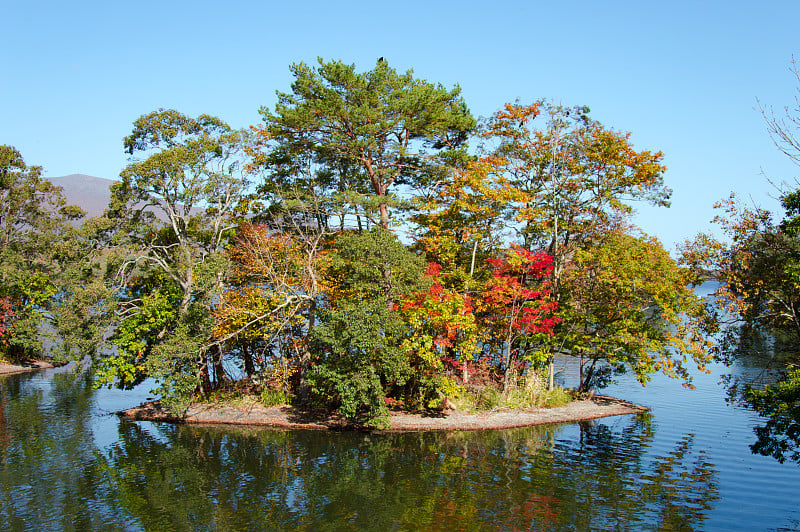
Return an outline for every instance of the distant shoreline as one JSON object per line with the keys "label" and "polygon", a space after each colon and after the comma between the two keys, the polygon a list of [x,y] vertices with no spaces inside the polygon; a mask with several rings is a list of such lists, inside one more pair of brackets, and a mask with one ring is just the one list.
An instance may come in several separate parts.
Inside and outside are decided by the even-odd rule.
{"label": "distant shoreline", "polygon": [[[596,396],[589,399],[575,401],[562,407],[512,410],[508,409],[471,413],[454,410],[417,412],[393,411],[390,417],[390,427],[383,432],[477,430],[507,429],[545,424],[577,422],[611,416],[636,414],[650,411],[646,407],[611,397]],[[266,407],[254,400],[236,405],[220,403],[191,405],[184,416],[178,417],[164,410],[158,401],[149,402],[117,413],[120,417],[128,420],[191,424],[258,426],[282,429],[337,430],[360,430],[364,428],[348,422],[335,413],[303,410],[289,405]]]}

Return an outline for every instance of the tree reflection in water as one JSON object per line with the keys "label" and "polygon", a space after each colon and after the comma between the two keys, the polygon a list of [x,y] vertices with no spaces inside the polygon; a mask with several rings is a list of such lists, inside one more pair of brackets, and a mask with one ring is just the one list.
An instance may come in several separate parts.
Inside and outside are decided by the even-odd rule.
{"label": "tree reflection in water", "polygon": [[[612,426],[604,422],[534,427],[504,431],[384,434],[341,433],[179,426],[121,422],[99,414],[88,376],[54,375],[51,381],[28,377],[0,378],[0,530],[218,530],[365,529],[380,530],[577,529],[700,529],[718,497],[717,472],[703,451],[695,451],[691,434],[674,443],[673,451],[655,457],[653,423],[649,415],[617,419]],[[114,443],[99,449],[92,431],[114,426],[120,432]]]}
{"label": "tree reflection in water", "polygon": [[0,378],[0,469],[0,530],[112,530],[129,529],[130,525],[120,507],[100,481],[96,448],[92,432],[92,383],[87,375],[55,374],[49,382],[38,375],[17,375]]}
{"label": "tree reflection in water", "polygon": [[764,422],[752,428],[757,439],[749,446],[753,453],[772,457],[783,463],[787,459],[800,464],[800,380],[800,374],[792,375],[798,366],[798,349],[792,335],[787,335],[777,331],[769,332],[745,322],[728,328],[718,343],[716,357],[727,365],[730,372],[723,377],[729,402],[755,410]]}
{"label": "tree reflection in water", "polygon": [[717,473],[703,451],[695,452],[691,434],[676,443],[673,451],[661,457],[647,456],[653,433],[650,417],[642,415],[617,432],[605,424],[583,423],[577,441],[558,440],[559,425],[486,432],[371,434],[164,426],[153,429],[144,424],[120,423],[120,441],[101,457],[102,469],[122,505],[145,529],[207,530],[214,529],[374,529],[476,530],[481,529],[641,529],[694,529],[700,526],[718,497]]}

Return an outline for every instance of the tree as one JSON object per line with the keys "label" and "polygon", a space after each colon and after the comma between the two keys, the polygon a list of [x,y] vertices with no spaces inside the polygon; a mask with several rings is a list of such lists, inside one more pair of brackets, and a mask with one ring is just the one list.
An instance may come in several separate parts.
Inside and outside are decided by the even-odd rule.
{"label": "tree", "polygon": [[800,463],[800,370],[795,366],[790,366],[780,381],[763,389],[749,388],[745,395],[746,401],[753,407],[756,412],[767,419],[764,425],[755,428],[757,441],[750,446],[752,451],[759,454],[773,457],[782,462],[788,459]]}
{"label": "tree", "polygon": [[492,276],[487,259],[495,258],[505,244],[513,219],[511,206],[525,195],[509,183],[504,171],[504,160],[493,157],[484,157],[463,164],[442,176],[441,180],[425,188],[427,193],[415,198],[418,209],[411,219],[417,226],[414,233],[415,247],[425,252],[428,259],[437,265],[434,286],[441,286],[441,292],[429,294],[425,305],[461,302],[462,310],[450,316],[462,315],[461,321],[467,320],[457,332],[459,340],[446,346],[450,358],[458,357],[462,370],[461,380],[466,383],[469,379],[469,364],[478,354],[474,319],[473,304],[485,289],[484,285]]}
{"label": "tree", "polygon": [[[800,462],[800,413],[795,405],[800,389],[800,380],[796,369],[800,363],[800,354],[797,348],[800,337],[800,241],[795,229],[797,220],[794,208],[797,192],[786,192],[782,199],[787,215],[781,223],[775,223],[772,213],[758,207],[750,208],[741,205],[733,194],[727,199],[714,205],[723,212],[713,220],[721,227],[725,241],[703,233],[684,245],[682,260],[699,273],[711,272],[719,283],[714,295],[722,319],[723,337],[716,351],[717,357],[729,364],[747,356],[757,356],[782,373],[778,382],[761,387],[746,383],[741,388],[741,398],[767,420],[763,426],[756,428],[757,440],[751,447],[754,452],[775,457],[782,462],[787,458]],[[734,381],[732,391],[736,392],[740,383]]]}
{"label": "tree", "polygon": [[[42,337],[46,330],[43,324],[46,320],[52,327],[52,311],[60,304],[57,296],[62,287],[64,270],[82,254],[75,249],[77,232],[69,223],[83,216],[83,212],[76,206],[67,206],[59,188],[41,178],[42,167],[27,165],[19,152],[11,146],[0,146],[0,301],[3,301],[0,321],[5,332],[0,351],[0,356],[16,360],[40,355],[42,351]],[[62,293],[60,303],[65,303],[67,298]]]}
{"label": "tree", "polygon": [[[606,231],[633,211],[632,203],[640,200],[667,207],[671,191],[663,185],[662,153],[634,149],[628,134],[609,129],[589,117],[589,109],[585,107],[569,108],[538,102],[531,105],[508,104],[488,121],[484,136],[495,144],[494,155],[504,160],[504,167],[509,183],[523,194],[523,198],[508,205],[513,210],[523,248],[530,250],[545,250],[553,259],[550,291],[561,313],[562,321],[556,329],[551,346],[552,352],[569,351],[570,331],[577,325],[572,322],[567,294],[577,288],[564,284],[569,280],[580,280],[576,276],[566,277],[575,267],[576,255],[602,241]],[[543,114],[546,120],[538,129],[536,118]],[[553,373],[551,357],[550,383],[552,388]]]}
{"label": "tree", "polygon": [[712,272],[720,284],[715,294],[717,304],[734,316],[740,317],[751,324],[774,330],[790,330],[795,337],[800,338],[800,272],[794,264],[800,253],[800,243],[796,237],[776,224],[771,213],[763,209],[744,207],[732,193],[728,199],[717,203],[714,207],[724,212],[714,218],[728,242],[721,241],[708,234],[701,234],[683,246],[683,261],[698,272]]}
{"label": "tree", "polygon": [[[429,187],[430,193],[417,198],[417,209],[412,218],[417,227],[414,235],[419,248],[425,251],[429,258],[438,262],[453,275],[458,268],[464,274],[474,270],[477,257],[488,258],[503,246],[506,234],[513,222],[513,206],[524,200],[525,196],[520,190],[511,185],[505,174],[505,160],[490,156],[467,162],[462,166],[455,168]],[[462,275],[460,282],[467,282]]]}
{"label": "tree", "polygon": [[[301,380],[300,390],[302,397],[306,397],[305,374],[309,367],[311,358],[309,339],[315,328],[317,306],[329,286],[325,276],[329,261],[323,248],[328,235],[317,226],[302,224],[295,224],[295,231],[281,233],[264,225],[243,224],[238,231],[232,247],[228,250],[233,266],[233,284],[223,292],[214,314],[215,323],[214,334],[215,340],[229,346],[236,341],[243,351],[245,369],[249,375],[254,372],[252,353],[258,346],[266,359],[274,364],[279,359],[295,368],[300,368]],[[284,337],[290,338],[285,342],[279,342]]]}
{"label": "tree", "polygon": [[512,357],[522,361],[539,362],[536,358],[537,346],[533,345],[527,354],[519,357],[520,347],[517,343],[522,339],[532,339],[535,335],[552,336],[554,327],[561,319],[553,315],[557,303],[549,299],[549,279],[553,266],[552,257],[543,252],[536,253],[518,247],[510,249],[504,258],[488,260],[494,268],[493,277],[486,283],[481,299],[483,317],[491,324],[488,328],[494,332],[495,339],[494,344],[502,346],[503,351],[502,360],[504,370],[503,391],[507,390],[512,367]]}
{"label": "tree", "polygon": [[339,235],[334,242],[336,253],[332,258],[331,275],[335,278],[339,291],[335,299],[366,300],[375,300],[385,305],[389,310],[393,310],[400,299],[415,292],[420,285],[422,273],[425,265],[424,258],[407,249],[393,233],[380,227],[375,227],[366,232],[350,232]]}
{"label": "tree", "polygon": [[5,337],[9,334],[11,321],[15,314],[13,310],[12,310],[10,298],[4,297],[0,299],[0,347],[7,345],[8,341]]}
{"label": "tree", "polygon": [[277,144],[273,157],[278,153],[284,156],[283,161],[295,165],[300,160],[321,166],[320,174],[346,176],[360,180],[361,184],[350,182],[357,194],[370,189],[374,198],[357,198],[350,194],[347,201],[363,204],[365,212],[377,207],[381,226],[389,228],[389,206],[395,204],[390,192],[403,185],[415,186],[441,170],[436,157],[457,157],[475,123],[456,87],[451,90],[414,78],[411,71],[400,75],[383,60],[378,61],[374,69],[364,73],[357,73],[354,65],[347,65],[338,61],[324,62],[320,57],[318,67],[314,68],[303,63],[292,65],[291,69],[295,79],[291,93],[279,93],[274,113],[264,107],[260,110],[266,124],[258,130],[263,140]]}
{"label": "tree", "polygon": [[232,226],[228,220],[245,189],[246,181],[242,161],[243,133],[234,131],[218,118],[205,115],[193,119],[175,111],[161,109],[136,119],[132,134],[124,139],[125,148],[130,155],[144,156],[144,160],[135,160],[121,172],[121,181],[112,187],[112,216],[125,220],[123,236],[134,244],[134,252],[128,265],[143,263],[156,266],[181,287],[181,311],[187,310],[193,296],[195,266],[211,254],[220,252]]}
{"label": "tree", "polygon": [[450,398],[456,390],[453,383],[443,375],[445,358],[454,363],[454,355],[460,359],[462,366],[462,381],[468,382],[467,361],[476,357],[480,350],[481,330],[475,315],[473,297],[459,290],[443,286],[444,277],[439,264],[430,262],[425,271],[425,277],[430,283],[429,289],[418,292],[400,302],[398,311],[408,328],[407,336],[402,340],[401,347],[409,360],[415,379],[406,389],[404,396],[407,404],[429,406],[433,402],[440,402],[439,392]]}
{"label": "tree", "polygon": [[691,288],[696,280],[690,271],[680,268],[655,238],[644,235],[634,236],[624,227],[610,229],[597,244],[576,250],[573,265],[564,275],[563,319],[568,325],[563,332],[564,346],[581,359],[579,391],[586,392],[593,386],[601,387],[610,380],[612,373],[620,374],[630,368],[640,383],[646,384],[651,373],[659,371],[670,377],[683,379],[685,386],[692,386],[687,364],[690,359],[702,371],[711,360],[710,348],[714,344],[708,339],[716,330],[716,326],[703,301]]}
{"label": "tree", "polygon": [[127,294],[119,309],[123,319],[113,341],[118,346],[118,355],[101,362],[99,382],[132,385],[149,375],[161,380],[165,397],[184,395],[198,387],[205,394],[212,384],[224,380],[219,349],[203,347],[212,327],[209,316],[215,295],[221,292],[228,263],[223,252],[234,225],[231,221],[234,210],[246,187],[246,174],[242,150],[246,137],[215,117],[204,115],[192,118],[173,110],[160,109],[136,119],[131,135],[124,139],[125,148],[134,158],[121,174],[121,181],[112,186],[112,198],[107,217],[117,222],[113,244],[123,256],[119,269],[119,279]]}
{"label": "tree", "polygon": [[320,311],[319,322],[313,331],[316,359],[308,374],[308,380],[314,393],[323,400],[332,402],[350,420],[363,419],[367,425],[385,426],[389,412],[383,400],[391,390],[401,391],[406,385],[413,387],[417,384],[407,349],[402,344],[410,332],[398,311],[398,303],[422,288],[424,263],[423,258],[406,249],[399,240],[386,229],[376,227],[362,233],[344,233],[334,240],[335,253],[331,260],[330,277],[336,280],[336,289],[330,293],[330,302]]}
{"label": "tree", "polygon": [[[544,248],[554,257],[553,289],[557,300],[559,296],[561,274],[568,266],[574,251],[588,243],[607,226],[614,217],[632,213],[631,201],[647,201],[656,205],[667,206],[671,191],[663,185],[662,152],[636,151],[630,141],[630,134],[616,132],[589,118],[587,107],[566,108],[539,102],[529,106],[508,104],[491,118],[484,136],[497,142],[496,155],[505,159],[510,183],[526,195],[515,207],[525,249]],[[535,128],[535,120],[543,111],[547,120],[542,128]]]}
{"label": "tree", "polygon": [[308,374],[308,383],[320,403],[334,405],[346,419],[378,428],[386,428],[388,424],[388,410],[385,401],[391,386],[403,387],[409,378],[411,370],[405,355],[399,344],[407,332],[396,314],[388,309],[383,302],[374,300],[358,301],[344,298],[334,306],[324,308],[320,313],[320,322],[313,332],[318,359],[313,364]]}
{"label": "tree", "polygon": [[[774,214],[760,207],[745,207],[733,194],[714,206],[721,211],[713,221],[721,228],[723,239],[701,233],[683,247],[683,261],[701,274],[710,273],[720,282],[714,294],[722,316],[730,317],[722,322],[724,335],[717,349],[717,357],[729,364],[750,356],[768,359],[767,366],[780,371],[779,381],[762,386],[747,383],[741,388],[734,378],[730,390],[735,394],[742,391],[740,398],[766,419],[765,424],[756,428],[757,441],[750,447],[754,452],[774,457],[782,462],[787,458],[800,463],[800,409],[797,404],[800,393],[800,352],[798,348],[800,341],[800,190],[796,179],[794,185],[783,183],[778,187],[784,212],[782,220],[776,222]],[[760,106],[770,136],[777,148],[796,164],[800,164],[800,143],[797,132],[800,121],[800,72],[793,58],[791,69],[798,84],[794,107],[785,106],[779,114],[771,107]]]}

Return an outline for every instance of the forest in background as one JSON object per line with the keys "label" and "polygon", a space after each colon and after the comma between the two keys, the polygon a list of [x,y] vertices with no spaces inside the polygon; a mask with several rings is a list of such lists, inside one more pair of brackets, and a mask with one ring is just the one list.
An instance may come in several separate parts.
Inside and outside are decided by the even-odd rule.
{"label": "forest in background", "polygon": [[[386,423],[389,403],[409,408],[435,407],[479,389],[539,398],[554,389],[553,356],[566,353],[581,359],[579,394],[604,385],[616,374],[632,370],[643,385],[656,370],[691,384],[688,369],[742,348],[742,323],[797,338],[797,195],[785,192],[786,220],[773,224],[771,214],[726,202],[719,221],[731,238],[726,243],[704,234],[684,246],[680,265],[657,240],[632,226],[631,216],[637,201],[668,207],[671,191],[664,185],[662,153],[635,149],[630,135],[594,121],[587,107],[565,107],[546,102],[506,104],[491,117],[477,121],[455,87],[450,89],[394,70],[382,59],[366,73],[341,62],[319,60],[318,65],[292,64],[294,82],[273,109],[261,108],[262,124],[237,132],[217,117],[160,109],[138,118],[123,143],[131,161],[112,188],[111,202],[102,216],[86,219],[11,146],[0,147],[0,355],[11,362],[41,355],[43,333],[56,337],[56,357],[75,360],[91,353],[97,383],[129,388],[154,377],[163,401],[177,411],[238,379],[246,379],[266,400],[328,405],[349,418],[378,428]],[[781,418],[778,408],[800,389],[798,374],[787,371],[783,386],[750,393],[749,400],[779,425],[770,433],[791,435],[763,452],[786,455],[798,442],[796,410]],[[713,271],[721,283],[716,301],[741,319],[733,323],[720,322],[721,310],[708,305],[691,290]],[[793,126],[772,115],[776,143]],[[715,346],[710,339],[722,326],[724,339]],[[781,358],[788,371],[797,353]],[[789,136],[786,152],[798,153]]]}

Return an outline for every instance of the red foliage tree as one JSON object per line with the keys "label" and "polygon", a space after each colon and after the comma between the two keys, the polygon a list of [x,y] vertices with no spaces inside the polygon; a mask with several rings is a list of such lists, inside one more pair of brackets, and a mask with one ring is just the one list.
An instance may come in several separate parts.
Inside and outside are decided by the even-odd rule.
{"label": "red foliage tree", "polygon": [[[515,352],[514,345],[524,338],[533,339],[538,335],[552,336],[554,326],[561,320],[553,314],[558,304],[550,299],[550,278],[553,268],[553,258],[545,252],[535,253],[520,247],[514,247],[503,258],[487,259],[494,269],[493,276],[486,282],[480,302],[481,313],[485,318],[495,342],[502,345],[504,370],[504,389],[508,386],[509,372]],[[528,342],[528,351],[532,351],[533,342]]]}
{"label": "red foliage tree", "polygon": [[7,345],[7,341],[5,337],[9,334],[11,320],[15,315],[9,298],[5,297],[0,298],[0,346]]}

